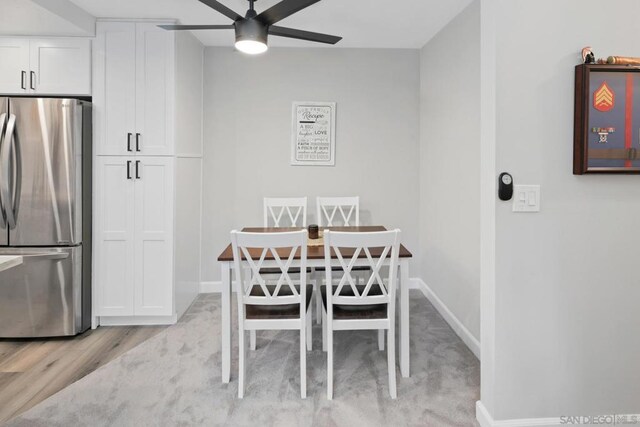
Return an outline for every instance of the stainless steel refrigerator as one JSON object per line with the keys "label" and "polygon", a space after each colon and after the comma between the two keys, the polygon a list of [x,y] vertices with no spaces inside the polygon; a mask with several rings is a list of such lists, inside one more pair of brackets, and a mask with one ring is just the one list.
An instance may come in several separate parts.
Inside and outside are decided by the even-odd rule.
{"label": "stainless steel refrigerator", "polygon": [[0,272],[0,338],[19,337],[46,337],[75,335],[89,328],[91,321],[91,103],[75,99],[11,97],[0,97],[0,255],[20,255],[24,259],[22,264]]}

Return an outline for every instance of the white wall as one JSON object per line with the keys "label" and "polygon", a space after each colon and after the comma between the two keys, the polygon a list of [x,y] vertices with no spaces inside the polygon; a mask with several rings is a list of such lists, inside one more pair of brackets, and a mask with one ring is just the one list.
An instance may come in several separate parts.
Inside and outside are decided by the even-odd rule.
{"label": "white wall", "polygon": [[[359,195],[361,199],[361,222],[402,228],[404,244],[418,254],[418,208],[419,50],[347,49],[270,49],[267,55],[248,57],[228,48],[206,48],[205,55],[203,262],[202,281],[220,281],[219,266],[215,259],[229,242],[229,231],[234,228],[262,225],[262,198],[266,196],[309,196],[312,207],[318,195]],[[336,167],[302,167],[289,165],[291,140],[291,101],[337,101],[336,148]]]}
{"label": "white wall", "polygon": [[426,44],[421,51],[420,176],[420,238],[421,256],[420,268],[421,278],[473,336],[478,341],[480,337],[480,196],[479,192],[480,150],[480,1],[475,1]]}
{"label": "white wall", "polygon": [[513,214],[510,203],[497,202],[495,325],[495,403],[492,414],[495,419],[529,418],[640,412],[640,282],[638,255],[640,233],[635,225],[640,217],[640,176],[572,176],[574,66],[580,62],[580,49],[592,45],[598,56],[619,55],[639,56],[640,4],[637,0],[602,1],[598,0],[498,0],[497,5],[497,173],[504,170],[513,173],[515,184],[542,184],[542,211],[537,214]]}
{"label": "white wall", "polygon": [[180,315],[184,312],[199,292],[201,261],[201,228],[202,150],[203,58],[204,48],[194,36],[186,32],[176,32],[176,195],[175,238],[176,312]]}

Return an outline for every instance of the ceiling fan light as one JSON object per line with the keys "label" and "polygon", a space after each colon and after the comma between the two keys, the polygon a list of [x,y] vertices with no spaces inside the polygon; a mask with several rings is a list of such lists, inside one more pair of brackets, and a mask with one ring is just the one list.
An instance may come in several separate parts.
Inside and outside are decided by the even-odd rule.
{"label": "ceiling fan light", "polygon": [[244,53],[253,55],[260,54],[266,52],[268,48],[267,44],[260,41],[254,40],[239,40],[235,42],[235,48]]}

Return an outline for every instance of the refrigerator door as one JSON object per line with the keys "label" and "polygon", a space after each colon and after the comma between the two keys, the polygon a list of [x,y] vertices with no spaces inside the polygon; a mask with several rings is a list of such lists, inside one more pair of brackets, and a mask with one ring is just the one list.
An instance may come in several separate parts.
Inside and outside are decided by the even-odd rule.
{"label": "refrigerator door", "polygon": [[[4,137],[8,120],[8,105],[9,99],[7,98],[0,97],[0,152],[1,154],[4,141]],[[2,196],[0,191],[0,246],[6,246],[8,243],[8,231]],[[0,187],[2,184],[2,179],[0,176]]]}
{"label": "refrigerator door", "polygon": [[11,98],[9,102],[10,119],[15,116],[15,130],[11,139],[9,148],[0,151],[0,165],[5,165],[0,173],[9,188],[4,191],[12,200],[4,201],[9,229],[9,246],[62,246],[79,244],[82,240],[82,102],[74,99]]}
{"label": "refrigerator door", "polygon": [[82,316],[82,246],[68,248],[10,248],[0,249],[0,255],[19,255],[23,257],[23,263],[0,272],[0,338],[37,337],[65,336],[79,333],[83,327]]}

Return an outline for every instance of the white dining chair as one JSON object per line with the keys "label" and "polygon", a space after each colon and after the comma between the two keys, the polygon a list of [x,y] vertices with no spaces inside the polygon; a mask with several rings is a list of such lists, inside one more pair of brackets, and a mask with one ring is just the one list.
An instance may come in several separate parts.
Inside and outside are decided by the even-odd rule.
{"label": "white dining chair", "polygon": [[[353,330],[370,330],[387,331],[387,353],[389,392],[392,399],[396,399],[395,332],[395,300],[400,238],[400,230],[364,233],[355,233],[333,232],[326,230],[324,234],[325,269],[326,284],[333,284],[334,275],[340,277],[337,286],[321,286],[323,305],[323,350],[327,351],[327,395],[329,400],[333,398],[334,331]],[[358,285],[351,274],[356,265],[367,265],[373,272],[365,285]],[[332,270],[330,262],[332,250],[340,263],[341,270]],[[383,268],[385,261],[390,256],[388,269]],[[383,280],[383,271],[388,273]],[[379,342],[379,350],[383,349]]]}
{"label": "white dining chair", "polygon": [[319,227],[326,226],[359,226],[359,196],[354,197],[317,197],[316,201],[317,215],[317,219]]}
{"label": "white dining chair", "polygon": [[302,197],[298,198],[264,198],[263,209],[264,223],[264,227],[306,227],[307,222],[307,197]]}
{"label": "white dining chair", "polygon": [[[277,233],[251,233],[232,231],[231,237],[236,275],[239,335],[239,372],[238,397],[243,399],[246,373],[245,331],[268,330],[300,330],[300,377],[301,397],[306,399],[306,348],[310,351],[312,347],[311,316],[310,303],[313,285],[307,285],[306,265],[307,259],[307,230],[300,231]],[[277,280],[265,279],[260,272],[265,260],[271,256],[280,271]],[[289,271],[297,251],[300,251],[300,277],[295,280],[290,276]],[[250,270],[249,275],[240,263],[247,263]]]}
{"label": "white dining chair", "polygon": [[[316,211],[318,224],[320,228],[324,226],[360,226],[359,205],[359,195],[352,197],[316,197]],[[320,293],[316,292],[316,322],[320,324],[322,311]],[[358,267],[354,271],[365,272],[369,272],[367,267]],[[360,273],[356,280],[359,280],[364,273]],[[324,269],[316,269],[321,275]],[[339,267],[334,267],[334,269],[339,269]]]}
{"label": "white dining chair", "polygon": [[[306,227],[307,207],[307,197],[289,198],[273,198],[265,197],[263,200],[263,227],[273,227],[277,228],[286,227]],[[250,331],[250,349],[255,351],[257,341],[256,330]],[[263,276],[279,274],[279,270],[270,268],[260,270]],[[288,273],[293,274],[299,273],[298,269],[293,269]]]}

